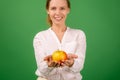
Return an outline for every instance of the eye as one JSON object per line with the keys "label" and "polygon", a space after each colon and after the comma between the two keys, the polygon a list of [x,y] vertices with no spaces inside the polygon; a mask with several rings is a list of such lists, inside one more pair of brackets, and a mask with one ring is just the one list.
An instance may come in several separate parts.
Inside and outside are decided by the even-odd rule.
{"label": "eye", "polygon": [[55,10],[56,8],[57,7],[52,7],[51,10]]}
{"label": "eye", "polygon": [[65,8],[63,7],[59,8],[62,10],[65,10]]}

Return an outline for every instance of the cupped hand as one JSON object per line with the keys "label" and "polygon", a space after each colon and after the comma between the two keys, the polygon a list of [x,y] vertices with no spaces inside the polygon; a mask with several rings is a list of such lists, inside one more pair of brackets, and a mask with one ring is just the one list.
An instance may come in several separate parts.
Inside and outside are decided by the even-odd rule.
{"label": "cupped hand", "polygon": [[44,59],[44,61],[47,61],[48,67],[60,67],[60,62],[56,62],[52,60],[52,56],[50,55],[46,56]]}
{"label": "cupped hand", "polygon": [[62,67],[66,66],[71,67],[74,63],[74,59],[78,58],[78,56],[74,54],[68,54],[67,57],[68,59],[64,61],[62,61],[61,65]]}

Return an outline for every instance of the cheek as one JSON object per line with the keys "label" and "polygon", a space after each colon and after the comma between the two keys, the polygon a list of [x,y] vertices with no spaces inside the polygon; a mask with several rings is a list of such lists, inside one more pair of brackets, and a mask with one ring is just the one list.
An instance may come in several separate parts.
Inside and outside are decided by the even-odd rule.
{"label": "cheek", "polygon": [[64,13],[64,16],[67,16],[68,14],[69,13]]}
{"label": "cheek", "polygon": [[54,15],[53,14],[49,14],[50,19],[53,20],[54,19]]}
{"label": "cheek", "polygon": [[49,14],[50,18],[53,18],[54,16],[54,14]]}
{"label": "cheek", "polygon": [[49,15],[53,15],[55,13],[53,11],[49,11]]}
{"label": "cheek", "polygon": [[47,10],[47,14],[52,15],[53,13],[53,12],[49,10],[48,12]]}
{"label": "cheek", "polygon": [[63,12],[64,15],[66,16],[70,13],[67,11]]}
{"label": "cheek", "polygon": [[51,17],[54,15],[52,14],[54,13],[50,12],[47,14]]}

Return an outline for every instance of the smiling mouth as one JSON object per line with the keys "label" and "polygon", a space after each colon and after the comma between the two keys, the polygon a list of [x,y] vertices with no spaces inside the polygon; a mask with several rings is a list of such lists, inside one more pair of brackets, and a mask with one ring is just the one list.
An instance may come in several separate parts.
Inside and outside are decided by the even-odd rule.
{"label": "smiling mouth", "polygon": [[58,21],[62,20],[62,17],[55,17],[54,19]]}

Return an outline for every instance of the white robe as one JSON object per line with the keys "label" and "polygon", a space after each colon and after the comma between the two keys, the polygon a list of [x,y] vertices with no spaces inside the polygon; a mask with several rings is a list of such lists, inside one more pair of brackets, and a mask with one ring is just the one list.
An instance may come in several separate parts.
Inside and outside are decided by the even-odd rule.
{"label": "white robe", "polygon": [[[55,31],[52,31],[50,27],[48,30],[42,31],[36,34],[36,36],[34,38],[33,42],[35,54],[36,61],[37,63],[37,67],[36,74],[37,76],[46,78],[48,80],[81,80],[82,78],[81,74],[80,73],[80,72],[82,69],[84,65],[85,56],[86,48],[86,37],[83,31],[81,30],[76,29],[72,29],[68,27],[67,28],[66,32],[65,32],[61,42],[59,40],[54,32]],[[61,68],[57,68],[49,67],[48,66],[46,62],[45,60],[44,62],[44,57],[48,56],[46,55],[51,55],[54,51],[59,50],[57,49],[65,51],[67,54],[72,53],[78,55],[78,57],[75,61],[72,67],[68,67],[66,66]]]}

